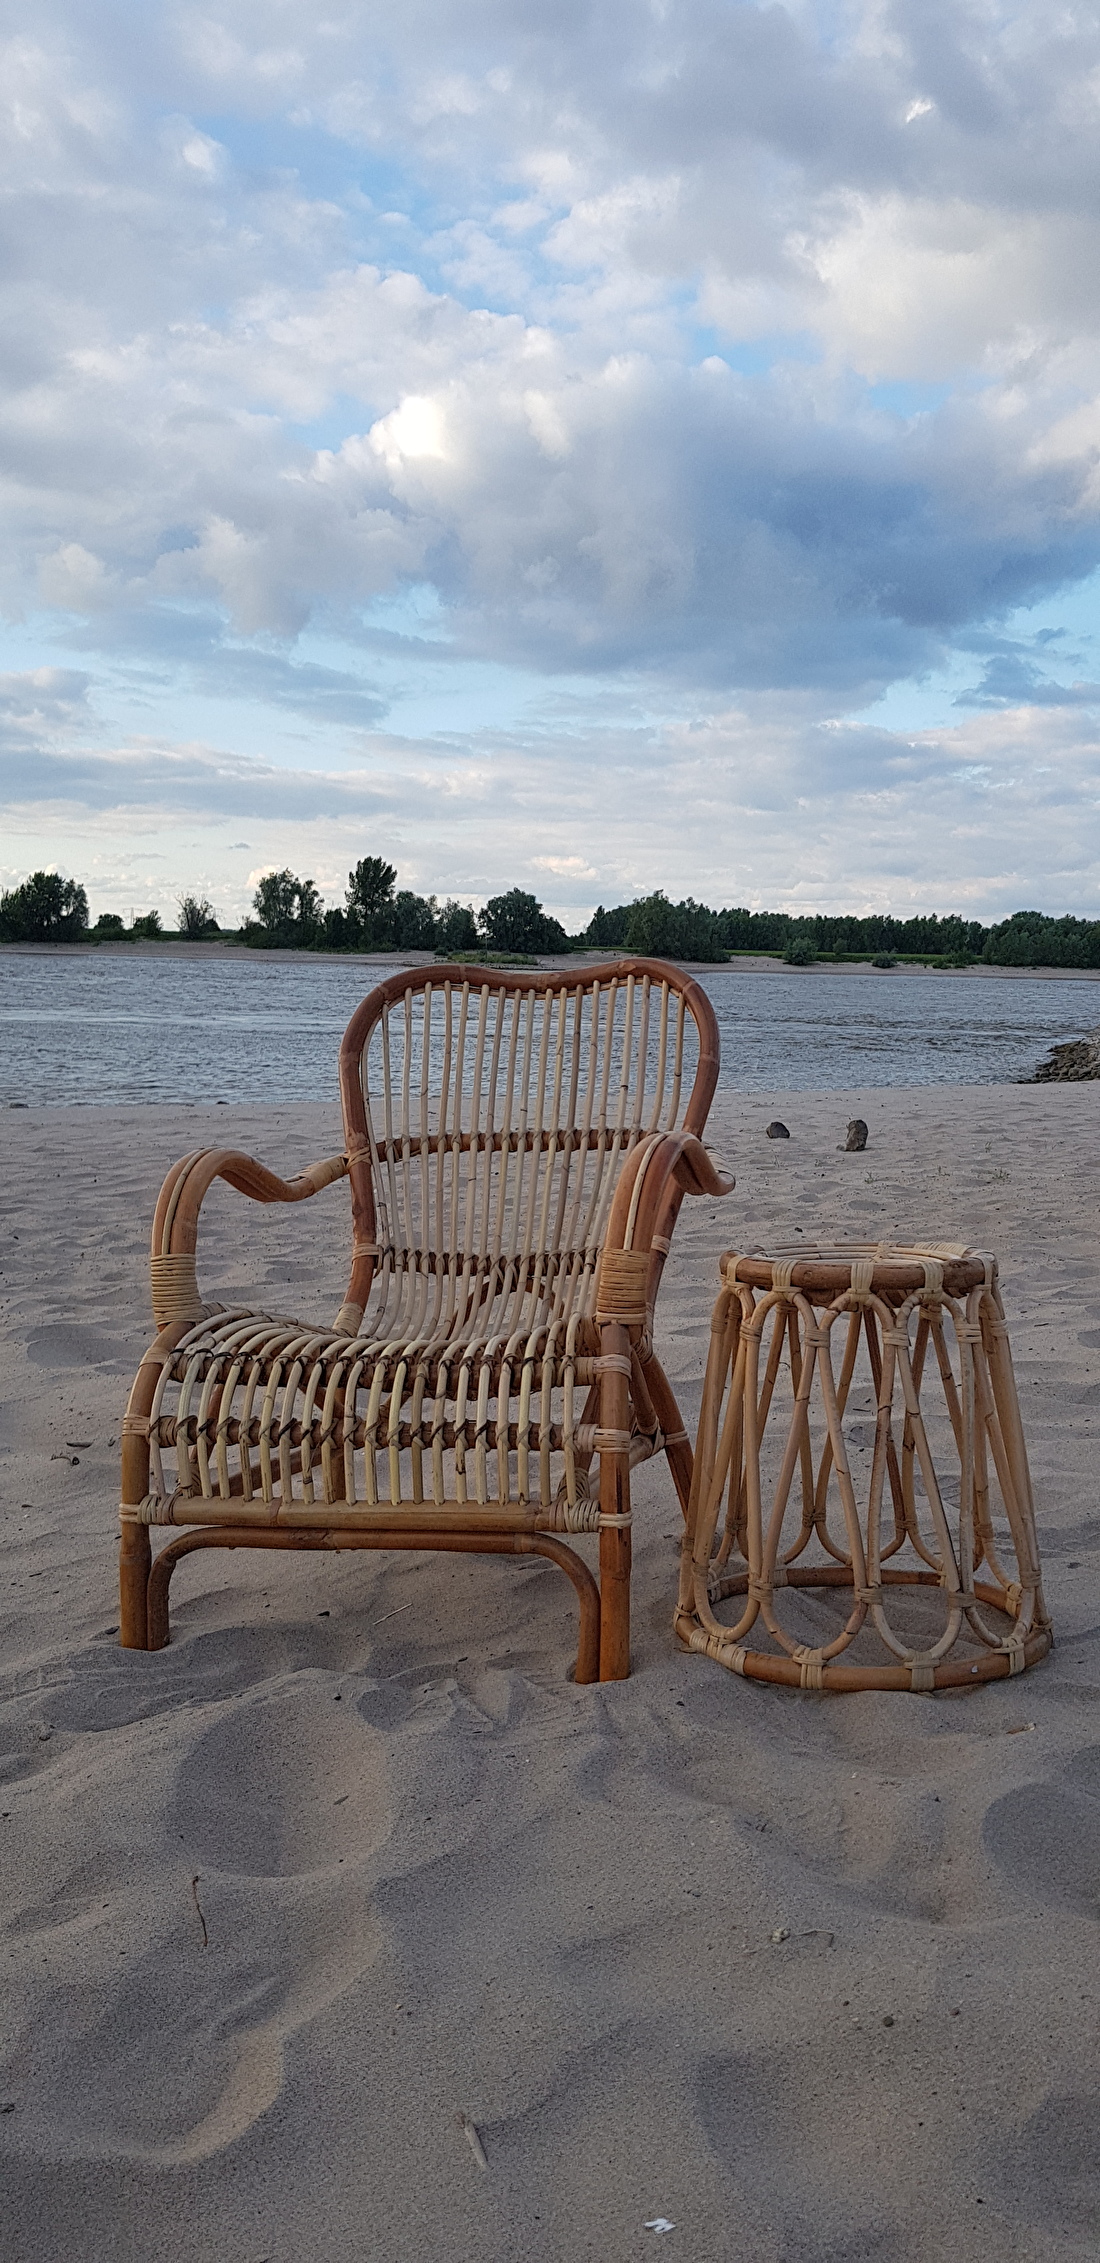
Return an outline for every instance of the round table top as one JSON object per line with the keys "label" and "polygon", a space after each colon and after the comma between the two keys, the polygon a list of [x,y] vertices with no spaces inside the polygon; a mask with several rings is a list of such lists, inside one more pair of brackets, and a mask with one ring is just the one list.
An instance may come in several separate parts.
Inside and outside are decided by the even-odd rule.
{"label": "round table top", "polygon": [[939,1272],[944,1293],[952,1297],[964,1296],[986,1279],[996,1279],[996,1259],[960,1244],[818,1243],[800,1238],[797,1242],[750,1252],[725,1251],[719,1261],[722,1277],[728,1288],[739,1282],[764,1291],[773,1288],[775,1266],[790,1267],[790,1284],[813,1301],[828,1300],[851,1288],[853,1265],[871,1260],[870,1291],[893,1300],[935,1283]]}

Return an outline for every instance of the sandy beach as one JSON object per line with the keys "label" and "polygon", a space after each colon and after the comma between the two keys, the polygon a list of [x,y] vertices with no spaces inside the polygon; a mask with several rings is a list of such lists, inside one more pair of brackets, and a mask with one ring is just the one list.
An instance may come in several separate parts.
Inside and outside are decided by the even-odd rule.
{"label": "sandy beach", "polygon": [[[998,1253],[1036,1492],[1055,1653],[1030,1675],[961,1697],[803,1695],[745,1683],[674,1645],[679,1510],[662,1462],[635,1479],[634,1674],[628,1683],[581,1690],[567,1679],[576,1625],[569,1588],[550,1567],[454,1557],[203,1556],[176,1575],[173,1645],[156,1656],[120,1652],[116,1639],[117,1442],[126,1389],[150,1331],[145,1248],[156,1188],[176,1155],[209,1142],[242,1146],[286,1174],[342,1143],[336,1110],[301,1106],[27,1110],[3,1114],[1,1462],[5,1549],[0,1661],[0,1861],[4,1980],[0,2054],[0,2246],[8,2263],[519,2263],[630,2263],[653,2252],[714,2263],[1058,2263],[1097,2255],[1100,1729],[1096,1412],[1100,1394],[1100,1086],[719,1095],[707,1137],[739,1181],[727,1202],[685,1205],[657,1317],[664,1356],[693,1427],[720,1249],[806,1234],[963,1240]],[[221,1187],[210,1197],[208,1292],[329,1319],[343,1292],[349,1217],[342,1186],[293,1211],[261,1211]],[[839,1151],[853,1114],[871,1127],[865,1154]],[[791,1141],[763,1137],[779,1114]]]}

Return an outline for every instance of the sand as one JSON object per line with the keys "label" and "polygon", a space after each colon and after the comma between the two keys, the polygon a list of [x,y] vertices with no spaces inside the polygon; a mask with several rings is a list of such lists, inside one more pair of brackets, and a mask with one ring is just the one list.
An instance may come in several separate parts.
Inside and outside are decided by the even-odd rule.
{"label": "sand", "polygon": [[[158,1656],[121,1653],[115,1639],[114,1536],[120,1408],[148,1329],[143,1244],[159,1178],[177,1152],[233,1140],[285,1170],[340,1144],[332,1113],[308,1108],[37,1111],[5,1114],[2,1238],[4,1607],[0,1628],[2,2025],[0,2031],[0,2246],[7,2263],[146,2263],[216,2256],[220,2263],[625,2263],[652,2253],[749,2263],[1006,2263],[1096,2256],[1100,2179],[1096,2118],[1100,1793],[1100,1682],[1095,1411],[1100,1392],[1099,1089],[1075,1086],[722,1097],[712,1140],[739,1175],[733,1198],[685,1207],[659,1312],[664,1351],[693,1424],[719,1248],[806,1233],[962,1238],[999,1252],[1036,1489],[1056,1652],[1031,1675],[955,1699],[873,1694],[832,1699],[749,1685],[673,1645],[678,1510],[661,1464],[637,1479],[634,1674],[627,1684],[579,1690],[567,1678],[574,1632],[571,1590],[549,1566],[440,1557],[194,1558],[175,1579],[173,1646]],[[218,1189],[228,1261],[205,1268],[208,1289],[328,1317],[341,1291],[347,1196],[337,1187],[300,1211],[265,1213]],[[839,1153],[849,1115],[870,1123],[866,1154]],[[762,1137],[776,1113],[791,1127],[789,1144]]]}

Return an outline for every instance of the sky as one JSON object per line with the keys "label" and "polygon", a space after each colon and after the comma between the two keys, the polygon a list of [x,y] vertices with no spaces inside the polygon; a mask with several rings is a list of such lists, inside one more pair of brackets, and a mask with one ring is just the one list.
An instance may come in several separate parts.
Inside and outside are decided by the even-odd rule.
{"label": "sky", "polygon": [[399,7],[339,0],[0,3],[3,250],[0,311],[0,886],[45,865],[83,880],[93,911],[174,913],[181,892],[204,894],[235,925],[263,871],[289,864],[336,904],[359,856],[386,855],[404,886],[476,903],[517,884],[576,930],[594,908],[650,892],[791,911],[1100,912],[1100,7],[996,0],[403,0]]}

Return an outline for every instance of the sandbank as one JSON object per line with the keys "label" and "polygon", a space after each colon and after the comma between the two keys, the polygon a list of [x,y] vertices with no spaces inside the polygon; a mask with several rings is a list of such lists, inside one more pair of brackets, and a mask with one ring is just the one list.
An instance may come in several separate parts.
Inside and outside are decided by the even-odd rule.
{"label": "sandbank", "polygon": [[[3,1610],[0,1616],[0,1875],[5,1981],[0,2039],[0,2237],[7,2263],[262,2263],[629,2263],[654,2251],[710,2263],[1051,2263],[1096,2256],[1100,1730],[1096,1412],[1100,1394],[1100,1091],[1089,1085],[719,1096],[709,1136],[739,1178],[732,1198],[685,1205],[658,1314],[664,1353],[693,1425],[719,1248],[811,1233],[964,1239],[1000,1254],[1057,1648],[1034,1673],[957,1699],[885,1695],[827,1698],[750,1685],[676,1649],[671,1630],[679,1512],[662,1464],[637,1478],[634,1674],[627,1684],[579,1690],[567,1679],[574,1631],[571,1591],[550,1567],[443,1557],[195,1558],[176,1576],[173,1646],[155,1657],[117,1649],[114,1571],[117,1439],[128,1381],[149,1333],[144,1246],[158,1182],[177,1153],[210,1142],[241,1145],[286,1172],[341,1143],[335,1111],[308,1107],[35,1110],[2,1116]],[[299,1210],[262,1212],[221,1188],[210,1199],[209,1291],[328,1318],[343,1291],[347,1196],[339,1186]],[[871,1127],[864,1155],[839,1152],[853,1114]],[[763,1126],[778,1113],[793,1137],[769,1144]],[[483,2169],[456,2117],[479,2130]]]}

